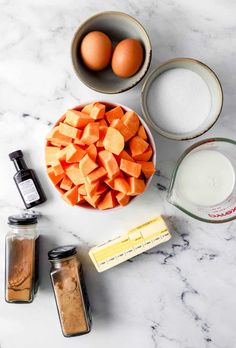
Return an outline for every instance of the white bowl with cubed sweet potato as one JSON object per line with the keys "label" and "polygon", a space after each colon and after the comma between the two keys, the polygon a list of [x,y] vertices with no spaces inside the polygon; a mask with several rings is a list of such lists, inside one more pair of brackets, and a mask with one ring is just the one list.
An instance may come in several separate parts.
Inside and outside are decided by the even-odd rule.
{"label": "white bowl with cubed sweet potato", "polygon": [[45,157],[48,177],[67,203],[92,210],[107,210],[116,209],[128,204],[145,191],[150,182],[155,171],[156,153],[155,142],[148,126],[139,115],[129,108],[120,104],[101,101],[84,103],[69,110],[57,121],[47,137],[45,151]]}

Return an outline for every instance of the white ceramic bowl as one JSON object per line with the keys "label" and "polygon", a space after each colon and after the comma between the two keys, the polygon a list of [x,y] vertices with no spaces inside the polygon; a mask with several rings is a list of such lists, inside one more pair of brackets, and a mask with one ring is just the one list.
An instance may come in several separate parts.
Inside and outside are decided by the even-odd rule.
{"label": "white ceramic bowl", "polygon": [[[154,139],[147,123],[136,113],[139,118],[140,122],[144,127],[148,136],[149,142],[152,148],[153,152],[152,158],[151,159],[154,164],[155,167],[156,163],[156,147]],[[105,101],[100,101],[95,100],[97,101],[92,101],[81,104],[73,108],[74,109],[79,111],[83,109],[82,108],[88,104],[96,102],[99,102],[111,108],[118,106],[122,107],[124,111],[134,111],[128,107],[121,104],[113,103]],[[75,206],[83,209],[90,209],[91,211],[98,212],[105,212],[114,211],[115,209],[119,209],[123,208],[122,206],[118,206],[114,208],[109,209],[100,211],[100,210],[87,206],[86,206],[79,205]],[[146,181],[146,187],[145,191],[141,194],[133,197],[128,204],[128,205],[133,202],[136,198],[143,194],[144,194],[152,179],[153,175]],[[65,119],[65,115],[62,115],[53,126],[54,127],[56,126]],[[47,140],[46,145],[50,144]]]}
{"label": "white ceramic bowl", "polygon": [[[148,123],[160,134],[170,139],[177,140],[187,140],[195,138],[203,134],[209,130],[214,124],[217,120],[221,112],[223,104],[223,91],[219,80],[215,73],[206,65],[201,62],[194,59],[188,58],[177,58],[166,62],[151,72],[145,81],[142,90],[142,108],[143,114]],[[151,114],[147,100],[149,91],[154,80],[158,78],[161,74],[171,69],[175,69],[176,68],[181,68],[190,70],[198,74],[204,81],[208,87],[210,92],[211,100],[211,108],[207,118],[198,128],[190,132],[186,133],[177,133],[169,132],[158,125],[158,121],[155,121],[155,115]]]}

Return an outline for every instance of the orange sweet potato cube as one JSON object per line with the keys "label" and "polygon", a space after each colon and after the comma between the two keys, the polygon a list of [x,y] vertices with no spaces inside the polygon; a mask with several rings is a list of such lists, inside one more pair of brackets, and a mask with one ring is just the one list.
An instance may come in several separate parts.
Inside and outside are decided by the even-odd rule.
{"label": "orange sweet potato cube", "polygon": [[115,190],[123,193],[126,194],[130,191],[130,187],[128,183],[125,178],[119,177],[118,177],[114,179],[114,188]]}
{"label": "orange sweet potato cube", "polygon": [[98,180],[99,180],[107,175],[107,172],[104,167],[100,167],[98,168],[93,171],[86,177],[88,182],[91,184],[92,183]]}
{"label": "orange sweet potato cube", "polygon": [[78,138],[79,139],[81,135],[81,130],[78,129],[62,122],[59,125],[59,132],[63,135],[70,137],[74,139]]}
{"label": "orange sweet potato cube", "polygon": [[120,169],[127,174],[136,178],[138,178],[140,176],[141,172],[141,164],[129,161],[130,160],[121,159],[120,164]]}
{"label": "orange sweet potato cube", "polygon": [[85,155],[86,153],[87,152],[80,147],[79,146],[72,143],[69,146],[68,144],[66,155],[66,162],[71,163],[79,162]]}
{"label": "orange sweet potato cube", "polygon": [[80,169],[83,176],[87,176],[89,174],[95,169],[98,167],[98,164],[91,159],[87,153],[82,159],[80,162]]}
{"label": "orange sweet potato cube", "polygon": [[92,144],[88,146],[85,150],[91,159],[95,162],[96,162],[97,153],[97,149],[95,145],[93,144]]}
{"label": "orange sweet potato cube", "polygon": [[68,176],[64,176],[63,180],[61,181],[60,188],[67,191],[71,189],[73,185],[73,183]]}
{"label": "orange sweet potato cube", "polygon": [[133,157],[139,155],[143,154],[147,149],[149,145],[147,142],[140,137],[139,136],[135,136],[129,141],[129,145],[131,153]]}
{"label": "orange sweet potato cube", "polygon": [[84,183],[84,176],[82,174],[78,164],[76,163],[71,165],[67,168],[66,169],[66,173],[67,175],[74,184],[75,185],[79,185]]}
{"label": "orange sweet potato cube", "polygon": [[118,119],[114,119],[111,123],[110,126],[117,129],[122,135],[124,138],[125,142],[129,140],[133,135],[133,132],[124,124],[122,120]]}
{"label": "orange sweet potato cube", "polygon": [[66,156],[68,148],[69,145],[73,143],[70,143],[70,144],[63,148],[58,152],[56,156],[58,160],[63,161],[67,160],[66,159]]}
{"label": "orange sweet potato cube", "polygon": [[99,137],[99,127],[98,123],[94,123],[96,122],[92,123],[89,123],[85,128],[82,136],[81,139],[82,142],[87,145],[90,145],[98,141]]}
{"label": "orange sweet potato cube", "polygon": [[108,128],[107,126],[99,126],[99,139],[96,144],[97,147],[104,147],[104,139],[106,135]]}
{"label": "orange sweet potato cube", "polygon": [[134,159],[129,155],[127,151],[124,150],[119,154],[120,160],[123,159],[133,162],[134,162]]}
{"label": "orange sweet potato cube", "polygon": [[104,183],[100,182],[96,192],[97,195],[101,195],[103,193],[108,190],[107,184],[106,186]]}
{"label": "orange sweet potato cube", "polygon": [[111,127],[108,127],[103,143],[105,149],[117,155],[119,155],[124,148],[125,144],[123,135],[116,129]]}
{"label": "orange sweet potato cube", "polygon": [[99,128],[101,126],[106,126],[107,128],[108,124],[105,119],[100,119],[102,120],[98,120],[97,123],[99,124]]}
{"label": "orange sweet potato cube", "polygon": [[57,158],[56,156],[60,150],[60,148],[52,146],[46,146],[45,151],[45,160],[47,165],[51,165]]}
{"label": "orange sweet potato cube", "polygon": [[83,196],[86,201],[93,207],[96,208],[99,200],[100,199],[100,195],[86,196],[87,195]]}
{"label": "orange sweet potato cube", "polygon": [[147,179],[151,177],[155,172],[155,167],[153,163],[154,162],[139,161],[138,163],[141,165],[142,171]]}
{"label": "orange sweet potato cube", "polygon": [[119,192],[118,194],[117,192],[116,198],[118,202],[121,206],[124,206],[128,204],[130,200],[130,197],[127,195],[121,192]]}
{"label": "orange sweet potato cube", "polygon": [[97,188],[98,190],[99,181],[94,182],[90,184],[86,179],[84,186],[85,184],[86,195],[90,197],[92,197],[95,193],[96,195]]}
{"label": "orange sweet potato cube", "polygon": [[47,172],[48,176],[52,182],[55,186],[61,181],[64,176],[64,173],[63,173],[59,175],[55,175],[54,171],[52,167],[48,167],[50,168],[47,168]]}
{"label": "orange sweet potato cube", "polygon": [[79,194],[83,196],[87,194],[85,186],[85,184],[81,184],[83,185],[79,186],[78,191]]}
{"label": "orange sweet potato cube", "polygon": [[86,105],[82,108],[81,112],[88,114],[90,114],[92,109],[94,105],[94,103],[91,103]]}
{"label": "orange sweet potato cube", "polygon": [[139,129],[138,130],[138,136],[139,136],[146,141],[147,139],[147,134],[143,125],[140,125]]}
{"label": "orange sweet potato cube", "polygon": [[52,162],[52,167],[55,175],[57,176],[64,173],[64,170],[59,160],[56,160]]}
{"label": "orange sweet potato cube", "polygon": [[78,200],[78,188],[79,187],[75,186],[73,188],[69,190],[65,193],[64,192],[64,196],[63,194],[62,197],[68,204],[72,205],[76,205]]}
{"label": "orange sweet potato cube", "polygon": [[84,196],[79,194],[79,193],[78,191],[78,196],[77,203],[80,204],[84,202],[85,202],[84,197]]}
{"label": "orange sweet potato cube", "polygon": [[95,103],[92,108],[90,113],[90,117],[95,120],[104,118],[105,112],[105,108],[106,108],[104,104],[99,103]]}
{"label": "orange sweet potato cube", "polygon": [[52,144],[58,144],[55,146],[66,146],[72,142],[72,137],[65,135],[60,133],[59,128],[59,126],[57,126],[52,129],[47,138]]}
{"label": "orange sweet potato cube", "polygon": [[135,178],[136,177],[129,177],[128,180],[128,182],[130,186],[130,192],[128,192],[128,195],[133,196],[138,195],[144,192],[146,187],[144,180]]}
{"label": "orange sweet potato cube", "polygon": [[127,111],[123,117],[121,119],[125,125],[129,128],[132,134],[133,137],[137,132],[139,128],[140,123],[139,119],[137,115],[134,111]]}
{"label": "orange sweet potato cube", "polygon": [[139,155],[132,155],[135,160],[140,161],[148,161],[152,156],[153,152],[151,146],[149,145],[146,151],[143,153]]}
{"label": "orange sweet potato cube", "polygon": [[121,119],[124,114],[123,110],[120,106],[116,106],[118,107],[113,108],[105,113],[105,116],[108,122],[111,124],[111,122],[115,119]]}
{"label": "orange sweet potato cube", "polygon": [[66,112],[66,116],[65,121],[67,124],[80,129],[84,129],[87,124],[94,121],[88,114],[80,111],[74,110],[69,110]]}
{"label": "orange sweet potato cube", "polygon": [[114,189],[114,179],[106,178],[104,181],[106,185],[113,189]]}
{"label": "orange sweet potato cube", "polygon": [[116,206],[116,202],[114,194],[114,192],[110,191],[109,192],[105,194],[105,195],[98,204],[98,208],[99,210],[103,210],[112,208]]}
{"label": "orange sweet potato cube", "polygon": [[118,175],[120,171],[116,160],[113,154],[110,152],[106,150],[102,150],[104,151],[99,152],[98,157],[102,165],[106,170],[108,174],[108,177],[112,179]]}

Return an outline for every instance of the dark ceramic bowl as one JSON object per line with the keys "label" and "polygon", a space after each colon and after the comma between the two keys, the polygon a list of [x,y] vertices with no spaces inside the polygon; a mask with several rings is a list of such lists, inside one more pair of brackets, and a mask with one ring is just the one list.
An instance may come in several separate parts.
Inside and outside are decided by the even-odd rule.
{"label": "dark ceramic bowl", "polygon": [[[151,54],[152,52],[150,40],[143,26],[134,18],[124,13],[111,11],[107,12],[103,12],[91,17],[84,22],[75,33],[72,43],[71,52],[73,65],[77,75],[82,82],[90,88],[99,92],[109,94],[121,93],[135,86],[145,75],[149,67],[151,60]],[[126,79],[117,77],[112,71],[110,67],[98,72],[92,71],[85,67],[79,53],[81,42],[85,35],[92,31],[102,31],[110,37],[112,41],[113,47],[122,40],[126,38],[133,38],[139,40],[142,44],[144,51],[144,58],[142,66],[138,72],[131,77]]]}

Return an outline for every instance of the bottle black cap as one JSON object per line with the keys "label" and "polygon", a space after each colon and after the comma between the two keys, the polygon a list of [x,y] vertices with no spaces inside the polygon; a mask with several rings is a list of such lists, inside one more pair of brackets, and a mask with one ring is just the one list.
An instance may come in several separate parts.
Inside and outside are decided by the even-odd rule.
{"label": "bottle black cap", "polygon": [[8,223],[11,225],[27,225],[36,224],[38,222],[37,217],[36,215],[23,214],[21,215],[13,215],[8,217]]}
{"label": "bottle black cap", "polygon": [[23,154],[21,150],[16,150],[18,151],[15,151],[9,154],[9,158],[12,160],[19,158],[23,158]]}
{"label": "bottle black cap", "polygon": [[76,246],[70,245],[66,245],[68,246],[61,246],[53,249],[48,252],[48,259],[51,260],[61,259],[69,257],[75,255],[77,252]]}

